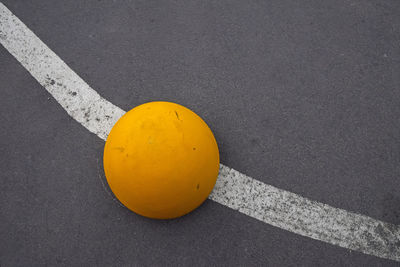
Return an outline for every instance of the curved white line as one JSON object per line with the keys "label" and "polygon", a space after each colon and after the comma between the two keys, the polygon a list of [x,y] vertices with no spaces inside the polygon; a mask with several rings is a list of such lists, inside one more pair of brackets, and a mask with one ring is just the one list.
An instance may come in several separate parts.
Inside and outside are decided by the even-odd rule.
{"label": "curved white line", "polygon": [[[264,222],[291,232],[339,246],[383,258],[400,261],[400,226],[391,224],[362,215],[340,209],[302,197],[296,194],[263,183],[221,164],[220,171],[216,186],[209,198],[223,205]],[[124,114],[123,110],[104,99],[72,70],[31,31],[0,2],[0,42],[58,102],[67,112],[70,116],[79,122],[87,129],[105,140],[114,123]]]}

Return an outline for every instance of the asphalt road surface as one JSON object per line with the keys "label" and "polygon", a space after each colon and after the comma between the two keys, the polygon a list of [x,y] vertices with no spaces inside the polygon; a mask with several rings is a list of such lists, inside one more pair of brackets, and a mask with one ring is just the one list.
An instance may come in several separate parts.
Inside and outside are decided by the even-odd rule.
{"label": "asphalt road surface", "polygon": [[[287,0],[257,1],[24,1],[10,0],[2,2],[100,95],[126,111],[147,101],[161,100],[175,102],[191,108],[204,119],[213,131],[219,144],[222,163],[265,183],[335,207],[361,214],[400,226],[400,2],[396,0],[382,1],[291,1]],[[199,209],[184,217],[168,221],[150,220],[134,214],[113,200],[105,181],[102,164],[104,142],[75,121],[7,50],[0,45],[0,266],[7,266],[143,266],[165,265],[276,266],[336,266],[341,265],[396,266],[397,262],[360,253],[298,235],[275,227],[208,200]]]}

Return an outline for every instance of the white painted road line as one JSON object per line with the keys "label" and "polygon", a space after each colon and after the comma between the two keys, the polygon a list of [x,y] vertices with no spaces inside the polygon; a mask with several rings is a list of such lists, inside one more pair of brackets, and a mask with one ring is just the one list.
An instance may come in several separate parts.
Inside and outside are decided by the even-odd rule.
{"label": "white painted road line", "polygon": [[0,41],[3,45],[31,74],[62,106],[67,112],[72,117],[92,132],[99,136],[100,138],[105,139],[112,127],[116,122],[125,112],[111,103],[105,100],[84,81],[72,70],[30,30],[0,2]]}
{"label": "white painted road line", "polygon": [[[362,215],[340,209],[302,197],[298,195],[263,183],[221,164],[220,171],[216,186],[209,198],[223,205],[271,225],[308,237],[342,247],[383,258],[400,261],[400,226],[391,224]],[[60,104],[67,112],[73,118],[89,130],[105,140],[113,125],[126,112],[104,99],[85,82],[73,71],[31,31],[0,2],[0,42]]]}

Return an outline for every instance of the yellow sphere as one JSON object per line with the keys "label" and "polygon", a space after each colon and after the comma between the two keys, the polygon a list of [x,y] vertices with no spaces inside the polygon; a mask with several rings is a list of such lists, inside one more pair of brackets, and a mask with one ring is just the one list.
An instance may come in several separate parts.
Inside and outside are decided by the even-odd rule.
{"label": "yellow sphere", "polygon": [[209,127],[200,117],[190,110],[178,104],[167,102],[151,102],[136,107],[125,114],[113,127],[106,141],[104,152],[104,169],[109,186],[117,198],[129,209],[141,215],[152,218],[163,219],[175,218],[186,214],[198,207],[210,194],[215,184],[219,169],[219,153],[216,141]]}

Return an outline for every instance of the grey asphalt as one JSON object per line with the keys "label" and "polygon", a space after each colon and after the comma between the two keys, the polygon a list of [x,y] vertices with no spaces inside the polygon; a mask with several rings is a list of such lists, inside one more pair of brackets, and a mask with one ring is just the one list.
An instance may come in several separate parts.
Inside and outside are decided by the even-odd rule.
{"label": "grey asphalt", "polygon": [[[400,4],[397,0],[313,1],[276,0],[264,1],[31,1],[5,0],[4,4],[15,14],[76,72],[106,99],[126,110],[148,101],[162,100],[175,102],[187,106],[203,117],[215,134],[220,148],[221,162],[258,180],[321,202],[395,224],[400,224]],[[208,200],[199,209],[179,219],[167,221],[150,220],[134,214],[113,200],[105,183],[102,167],[103,141],[69,117],[57,103],[4,48],[0,46],[0,266],[157,266],[161,265],[196,266],[338,266],[342,265],[396,266],[395,262],[366,255],[293,234],[263,223]]]}

